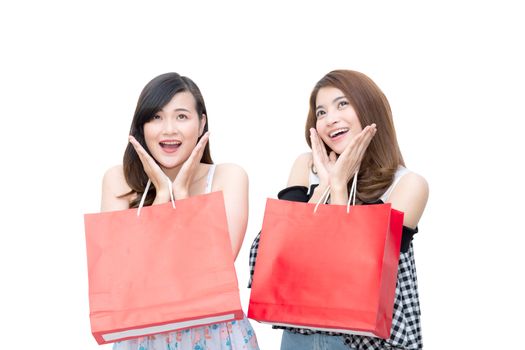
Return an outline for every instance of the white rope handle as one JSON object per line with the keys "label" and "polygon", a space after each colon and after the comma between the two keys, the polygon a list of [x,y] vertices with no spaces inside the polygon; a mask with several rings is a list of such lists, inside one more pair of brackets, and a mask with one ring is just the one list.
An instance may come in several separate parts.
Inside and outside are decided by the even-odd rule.
{"label": "white rope handle", "polygon": [[[317,209],[321,202],[323,202],[323,204],[326,204],[327,201],[329,196],[330,186],[327,186],[327,187],[321,196],[319,200],[314,208],[314,213],[316,213]],[[323,199],[324,197],[324,201]]]}
{"label": "white rope handle", "polygon": [[[350,202],[352,202],[352,205],[355,205],[357,189],[357,181],[358,173],[359,169],[355,172],[351,190],[350,188],[349,198],[347,204],[347,210],[346,208],[347,213],[349,213],[350,207]],[[314,213],[316,213],[318,207],[321,203],[326,204],[327,201],[329,197],[330,186],[328,186],[321,196],[319,200],[314,208]]]}
{"label": "white rope handle", "polygon": [[[149,178],[143,194],[141,198],[137,212],[137,216],[140,216],[140,212],[144,204],[145,199],[152,181]],[[175,207],[176,209],[174,196],[173,194],[172,183],[170,179],[166,175],[166,181],[167,179],[169,189],[172,206],[175,210]]]}
{"label": "white rope handle", "polygon": [[346,208],[347,213],[349,213],[350,207],[350,202],[353,201],[352,205],[356,205],[355,204],[357,189],[357,181],[358,171],[356,171],[353,181],[351,189],[349,194],[349,198],[347,204],[347,210]]}

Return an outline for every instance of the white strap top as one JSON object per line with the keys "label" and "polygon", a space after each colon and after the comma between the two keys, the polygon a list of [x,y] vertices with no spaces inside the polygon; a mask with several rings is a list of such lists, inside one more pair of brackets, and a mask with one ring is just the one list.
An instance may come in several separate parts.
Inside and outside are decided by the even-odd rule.
{"label": "white strap top", "polygon": [[399,166],[394,176],[394,179],[391,185],[387,190],[380,198],[385,204],[391,193],[403,175],[407,174],[411,172],[406,168],[402,166]]}
{"label": "white strap top", "polygon": [[[393,190],[401,178],[403,176],[408,173],[410,173],[410,170],[400,165],[397,170],[394,176],[394,179],[391,185],[386,191],[380,198],[383,202],[386,202],[390,195]],[[308,194],[310,194],[310,191],[311,185],[315,184],[319,184],[319,177],[310,170],[309,175],[309,185]]]}
{"label": "white strap top", "polygon": [[211,164],[211,165],[208,172],[207,179],[206,188],[204,193],[210,193],[212,189],[213,178],[216,166],[216,164]]}

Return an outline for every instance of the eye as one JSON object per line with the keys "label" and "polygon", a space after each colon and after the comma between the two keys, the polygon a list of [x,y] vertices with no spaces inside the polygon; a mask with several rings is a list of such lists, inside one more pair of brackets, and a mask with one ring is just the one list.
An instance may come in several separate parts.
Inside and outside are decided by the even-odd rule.
{"label": "eye", "polygon": [[318,110],[316,114],[316,117],[319,118],[320,118],[325,115],[325,111],[323,110]]}
{"label": "eye", "polygon": [[178,116],[177,114],[177,119],[179,120],[183,120],[188,119],[188,116],[184,114],[179,114]]}
{"label": "eye", "polygon": [[349,102],[345,100],[341,100],[338,105],[338,108],[341,109],[348,105],[349,103]]}
{"label": "eye", "polygon": [[154,115],[152,116],[147,120],[150,121],[159,120],[162,118],[158,115]]}

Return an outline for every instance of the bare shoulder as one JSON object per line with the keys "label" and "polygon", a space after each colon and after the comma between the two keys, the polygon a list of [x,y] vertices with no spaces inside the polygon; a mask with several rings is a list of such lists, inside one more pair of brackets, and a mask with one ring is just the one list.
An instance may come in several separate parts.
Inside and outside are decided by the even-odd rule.
{"label": "bare shoulder", "polygon": [[217,175],[221,174],[222,177],[224,175],[229,176],[244,177],[248,178],[246,171],[240,166],[236,164],[232,163],[222,163],[216,165],[216,169]]}
{"label": "bare shoulder", "polygon": [[392,194],[399,192],[403,193],[404,195],[420,197],[428,197],[429,189],[428,183],[424,177],[414,172],[410,172],[400,178],[399,182],[394,190]]}
{"label": "bare shoulder", "polygon": [[294,166],[296,165],[299,166],[309,168],[312,161],[312,153],[310,152],[306,152],[301,154],[295,159]]}
{"label": "bare shoulder", "polygon": [[130,191],[131,190],[126,181],[124,174],[122,165],[117,165],[108,169],[105,173],[103,179],[103,183],[104,189],[110,190],[115,196],[119,196]]}
{"label": "bare shoulder", "polygon": [[102,195],[101,210],[104,211],[127,209],[129,205],[132,195],[121,197],[132,190],[131,189],[126,182],[122,165],[118,165],[108,169],[104,175],[102,183]]}
{"label": "bare shoulder", "polygon": [[294,186],[309,186],[309,171],[311,167],[312,161],[312,152],[308,152],[299,155],[294,162],[292,166],[288,180],[287,187]]}
{"label": "bare shoulder", "polygon": [[214,191],[217,187],[222,188],[231,184],[236,184],[241,186],[245,186],[248,182],[248,176],[246,171],[240,166],[236,164],[232,163],[223,163],[217,164],[214,177],[213,185]]}
{"label": "bare shoulder", "polygon": [[388,202],[391,202],[393,207],[404,212],[405,214],[405,225],[411,227],[415,227],[422,215],[428,200],[429,192],[429,185],[424,177],[414,172],[410,172],[403,176],[401,178],[389,197]]}

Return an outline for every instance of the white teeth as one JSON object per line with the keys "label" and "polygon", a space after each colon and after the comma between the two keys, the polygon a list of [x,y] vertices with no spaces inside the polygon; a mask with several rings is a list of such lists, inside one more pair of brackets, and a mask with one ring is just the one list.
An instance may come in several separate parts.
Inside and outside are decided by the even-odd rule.
{"label": "white teeth", "polygon": [[161,142],[161,144],[166,145],[180,145],[181,143],[182,142],[174,141],[171,141],[167,142]]}
{"label": "white teeth", "polygon": [[339,135],[339,134],[349,131],[349,129],[347,128],[340,128],[336,130],[335,130],[328,135],[332,138]]}

